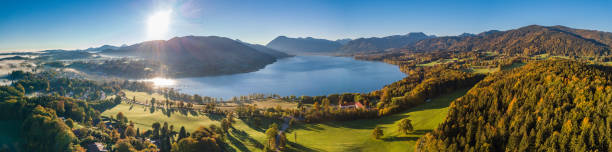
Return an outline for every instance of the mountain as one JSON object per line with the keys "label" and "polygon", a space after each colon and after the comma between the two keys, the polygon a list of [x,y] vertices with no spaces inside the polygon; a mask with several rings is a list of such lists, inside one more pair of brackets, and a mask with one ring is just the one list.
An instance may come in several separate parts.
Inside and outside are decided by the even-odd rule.
{"label": "mountain", "polygon": [[353,39],[347,39],[349,38],[345,39],[339,39],[334,41],[337,42],[341,44],[341,45],[345,45]]}
{"label": "mountain", "polygon": [[283,52],[267,47],[263,45],[256,44],[252,44],[244,42],[241,42],[244,44],[254,49],[263,53],[265,53],[273,56],[277,58],[291,57],[289,56],[292,56],[288,54],[284,52]]}
{"label": "mountain", "polygon": [[612,44],[612,37],[610,33],[604,32],[571,29],[571,28],[555,26],[550,27],[535,25],[531,25],[522,28],[505,31],[489,31],[481,33],[475,36],[452,36],[427,39],[418,42],[414,45],[405,48],[409,50],[420,51],[436,51],[440,50],[461,51],[471,51],[478,50],[496,52],[512,55],[534,55],[546,53],[553,55],[572,56],[606,56],[610,54],[611,49],[609,44]]}
{"label": "mountain", "polygon": [[84,50],[80,50],[80,51],[93,52],[100,52],[104,50],[110,49],[111,50],[115,50],[120,48],[120,47],[109,45],[102,45],[104,46],[96,47],[98,48],[92,47]]}
{"label": "mountain", "polygon": [[491,34],[498,33],[502,31],[496,30],[490,30],[488,31],[483,32],[477,35],[480,36],[485,36]]}
{"label": "mountain", "polygon": [[158,61],[168,66],[168,75],[177,77],[198,76],[203,76],[240,73],[256,71],[274,62],[278,59],[287,56],[282,53],[271,50],[265,50],[260,47],[254,48],[247,44],[227,38],[214,36],[187,36],[185,37],[176,37],[166,41],[162,40],[148,41],[120,48],[116,50],[105,49],[101,54],[120,56],[135,56],[154,61]]}
{"label": "mountain", "polygon": [[461,37],[465,37],[472,36],[477,36],[475,34],[469,33],[463,33],[457,36]]}
{"label": "mountain", "polygon": [[554,26],[551,28],[555,28],[564,31],[568,32],[573,33],[586,39],[590,39],[605,44],[609,46],[612,46],[612,33],[608,32],[599,31],[593,30],[575,29],[563,26],[561,26],[557,25],[559,26]]}
{"label": "mountain", "polygon": [[488,76],[471,89],[462,97],[452,102],[446,118],[434,131],[418,139],[416,151],[612,151],[612,68],[567,60],[548,60],[530,63],[522,67],[506,71],[498,72]]}
{"label": "mountain", "polygon": [[404,47],[408,45],[412,45],[421,40],[436,37],[434,36],[429,36],[425,34],[420,32],[411,33],[404,35],[397,35],[379,38],[378,37],[366,38],[361,38],[353,40],[349,42],[340,49],[341,52],[346,53],[374,52],[384,51],[391,48],[400,48]]}
{"label": "mountain", "polygon": [[323,39],[318,39],[310,37],[304,38],[291,38],[284,36],[279,36],[268,43],[266,46],[270,48],[285,52],[292,53],[325,53],[334,52],[338,50],[343,45],[340,42]]}

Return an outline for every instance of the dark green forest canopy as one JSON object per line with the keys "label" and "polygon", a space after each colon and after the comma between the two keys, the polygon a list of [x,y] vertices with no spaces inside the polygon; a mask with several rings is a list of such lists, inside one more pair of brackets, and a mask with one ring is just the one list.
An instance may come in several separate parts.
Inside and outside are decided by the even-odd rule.
{"label": "dark green forest canopy", "polygon": [[606,151],[612,150],[612,101],[612,71],[610,67],[595,66],[573,61],[561,60],[550,60],[530,63],[523,67],[490,75],[480,82],[463,97],[454,101],[451,105],[447,118],[439,127],[419,140],[417,151],[551,151],[587,151],[591,150]]}

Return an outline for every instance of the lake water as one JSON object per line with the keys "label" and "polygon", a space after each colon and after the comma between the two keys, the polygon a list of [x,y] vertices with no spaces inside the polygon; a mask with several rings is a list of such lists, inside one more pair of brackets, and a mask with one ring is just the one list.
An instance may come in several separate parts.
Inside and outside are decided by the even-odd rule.
{"label": "lake water", "polygon": [[278,94],[282,96],[296,95],[297,96],[306,95],[310,96],[325,95],[336,93],[364,93],[380,89],[385,85],[399,80],[406,76],[401,72],[397,66],[379,62],[355,60],[353,58],[343,57],[317,56],[297,56],[288,58],[282,59],[258,71],[248,73],[208,77],[186,78],[181,78],[172,80],[158,79],[153,81],[158,85],[178,89],[183,93],[196,94],[227,99],[234,96],[247,95],[251,93]]}

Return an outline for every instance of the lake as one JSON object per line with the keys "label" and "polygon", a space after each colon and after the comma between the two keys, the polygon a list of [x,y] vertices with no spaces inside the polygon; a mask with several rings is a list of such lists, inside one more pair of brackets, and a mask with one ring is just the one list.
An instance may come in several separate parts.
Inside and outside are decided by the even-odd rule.
{"label": "lake", "polygon": [[346,57],[314,56],[296,56],[288,58],[281,59],[274,63],[269,65],[262,69],[254,72],[238,74],[218,76],[189,78],[167,79],[156,78],[148,80],[154,82],[155,85],[162,87],[168,87],[179,89],[181,93],[196,94],[207,96],[228,99],[234,96],[247,95],[252,93],[277,94],[284,96],[294,95],[298,96],[305,95],[312,96],[333,94],[334,93],[364,93],[380,89],[386,85],[402,79],[406,75],[401,72],[397,66],[381,62],[366,61],[356,60],[352,58]]}

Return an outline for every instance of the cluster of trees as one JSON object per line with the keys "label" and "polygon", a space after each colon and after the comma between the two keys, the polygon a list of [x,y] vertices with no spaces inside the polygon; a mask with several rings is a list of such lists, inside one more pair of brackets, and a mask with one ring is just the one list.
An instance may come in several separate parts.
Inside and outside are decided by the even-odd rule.
{"label": "cluster of trees", "polygon": [[100,100],[105,95],[114,94],[118,93],[121,89],[126,89],[136,91],[140,91],[153,92],[153,85],[149,83],[130,81],[127,80],[123,81],[106,81],[100,82],[91,80],[74,78],[63,77],[59,73],[52,71],[44,71],[36,74],[28,72],[18,71],[14,71],[8,75],[9,79],[15,82],[11,85],[25,94],[36,93],[42,93],[46,94],[70,97],[89,100]]}
{"label": "cluster of trees", "polygon": [[0,120],[17,120],[22,123],[19,131],[23,139],[20,146],[25,151],[84,151],[84,149],[79,145],[77,137],[73,134],[71,130],[60,118],[53,109],[39,105],[30,102],[30,99],[23,97],[22,92],[16,92],[14,87],[5,86],[0,89],[3,99],[8,99],[0,101]]}
{"label": "cluster of trees", "polygon": [[437,129],[418,140],[417,151],[558,151],[612,151],[612,123],[611,119],[612,99],[612,68],[596,66],[573,61],[562,60],[531,62],[520,68],[491,75],[480,82],[464,96],[456,100],[451,104],[447,118]]}
{"label": "cluster of trees", "polygon": [[[201,127],[194,131],[188,135],[184,134],[179,136],[178,142],[174,143],[171,150],[173,152],[187,152],[210,151],[224,151],[224,134],[222,130],[218,127],[213,125],[209,127]],[[182,127],[181,132],[185,131]]]}
{"label": "cluster of trees", "polygon": [[274,123],[272,123],[265,132],[267,142],[264,147],[264,151],[267,152],[272,152],[278,150],[283,151],[287,149],[286,145],[288,141],[286,137],[286,135],[284,131],[279,130],[279,128],[278,124]]}

